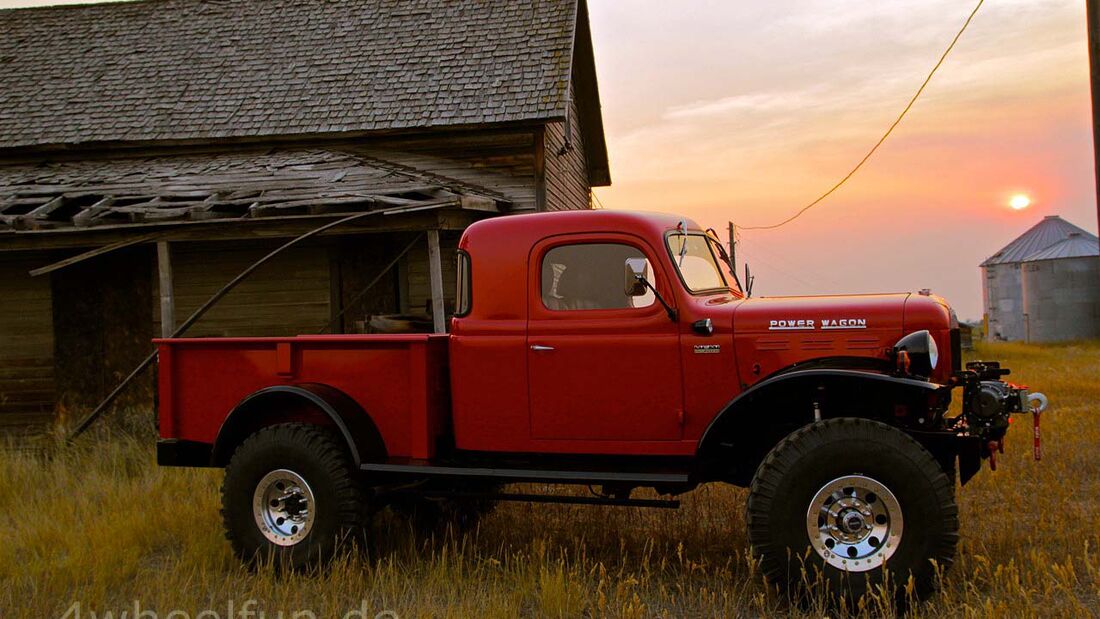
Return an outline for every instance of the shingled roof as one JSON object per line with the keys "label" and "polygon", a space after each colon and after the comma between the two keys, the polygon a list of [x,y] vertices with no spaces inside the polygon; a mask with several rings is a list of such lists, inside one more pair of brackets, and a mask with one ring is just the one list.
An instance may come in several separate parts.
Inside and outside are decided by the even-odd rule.
{"label": "shingled roof", "polygon": [[509,201],[492,190],[355,152],[302,148],[253,152],[237,150],[223,153],[30,163],[5,167],[0,179],[0,233],[29,230],[86,229],[92,227],[301,216],[323,216],[393,208],[408,209],[450,207],[496,212]]}
{"label": "shingled roof", "polygon": [[[381,131],[556,119],[566,116],[578,20],[588,18],[578,0],[340,0],[145,0],[75,6],[0,10],[0,149],[122,142],[183,141]],[[581,59],[581,70],[590,71],[591,57]]]}

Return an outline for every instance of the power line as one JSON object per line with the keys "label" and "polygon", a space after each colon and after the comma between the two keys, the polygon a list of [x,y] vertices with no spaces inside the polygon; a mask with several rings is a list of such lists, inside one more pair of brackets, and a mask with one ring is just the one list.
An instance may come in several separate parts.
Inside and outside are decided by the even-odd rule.
{"label": "power line", "polygon": [[778,228],[793,221],[828,197],[848,181],[871,157],[886,140],[900,123],[913,106],[940,67],[961,37],[984,2],[984,0],[979,0],[960,29],[916,92],[897,118],[883,135],[849,173],[845,176],[830,189],[789,218],[779,223],[765,226],[742,227],[738,226],[741,230],[768,230]]}

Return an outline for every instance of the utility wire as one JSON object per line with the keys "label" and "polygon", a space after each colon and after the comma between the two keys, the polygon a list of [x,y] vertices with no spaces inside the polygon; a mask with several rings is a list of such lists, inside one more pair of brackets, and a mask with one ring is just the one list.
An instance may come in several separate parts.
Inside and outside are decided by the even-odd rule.
{"label": "utility wire", "polygon": [[849,173],[822,195],[804,207],[794,215],[779,223],[771,225],[746,227],[738,226],[740,230],[769,230],[778,228],[793,221],[824,200],[846,183],[872,156],[887,139],[908,113],[961,37],[984,2],[984,0],[979,0],[960,29],[916,92],[897,118],[883,135]]}

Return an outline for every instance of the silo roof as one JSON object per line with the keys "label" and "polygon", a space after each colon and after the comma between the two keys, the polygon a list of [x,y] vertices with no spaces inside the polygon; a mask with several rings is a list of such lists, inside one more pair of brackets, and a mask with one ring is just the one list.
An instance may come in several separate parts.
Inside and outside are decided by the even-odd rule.
{"label": "silo roof", "polygon": [[1069,237],[1047,248],[1026,257],[1022,262],[1068,258],[1095,256],[1100,256],[1100,247],[1096,236],[1072,233]]}
{"label": "silo roof", "polygon": [[1045,217],[1045,218],[982,263],[982,267],[1000,264],[1021,262],[1032,259],[1032,256],[1055,246],[1075,234],[1084,240],[1093,244],[1094,250],[1098,242],[1097,237],[1055,215]]}

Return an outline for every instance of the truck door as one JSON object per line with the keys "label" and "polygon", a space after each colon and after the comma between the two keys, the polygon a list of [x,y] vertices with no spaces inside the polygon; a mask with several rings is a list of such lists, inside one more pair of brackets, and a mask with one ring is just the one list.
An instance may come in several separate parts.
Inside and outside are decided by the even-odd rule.
{"label": "truck door", "polygon": [[627,296],[625,275],[627,259],[645,261],[649,279],[665,299],[672,300],[669,282],[649,246],[630,235],[573,236],[550,239],[532,249],[529,273],[528,368],[532,438],[605,441],[660,441],[681,439],[683,398],[678,329],[651,292],[641,297]]}

